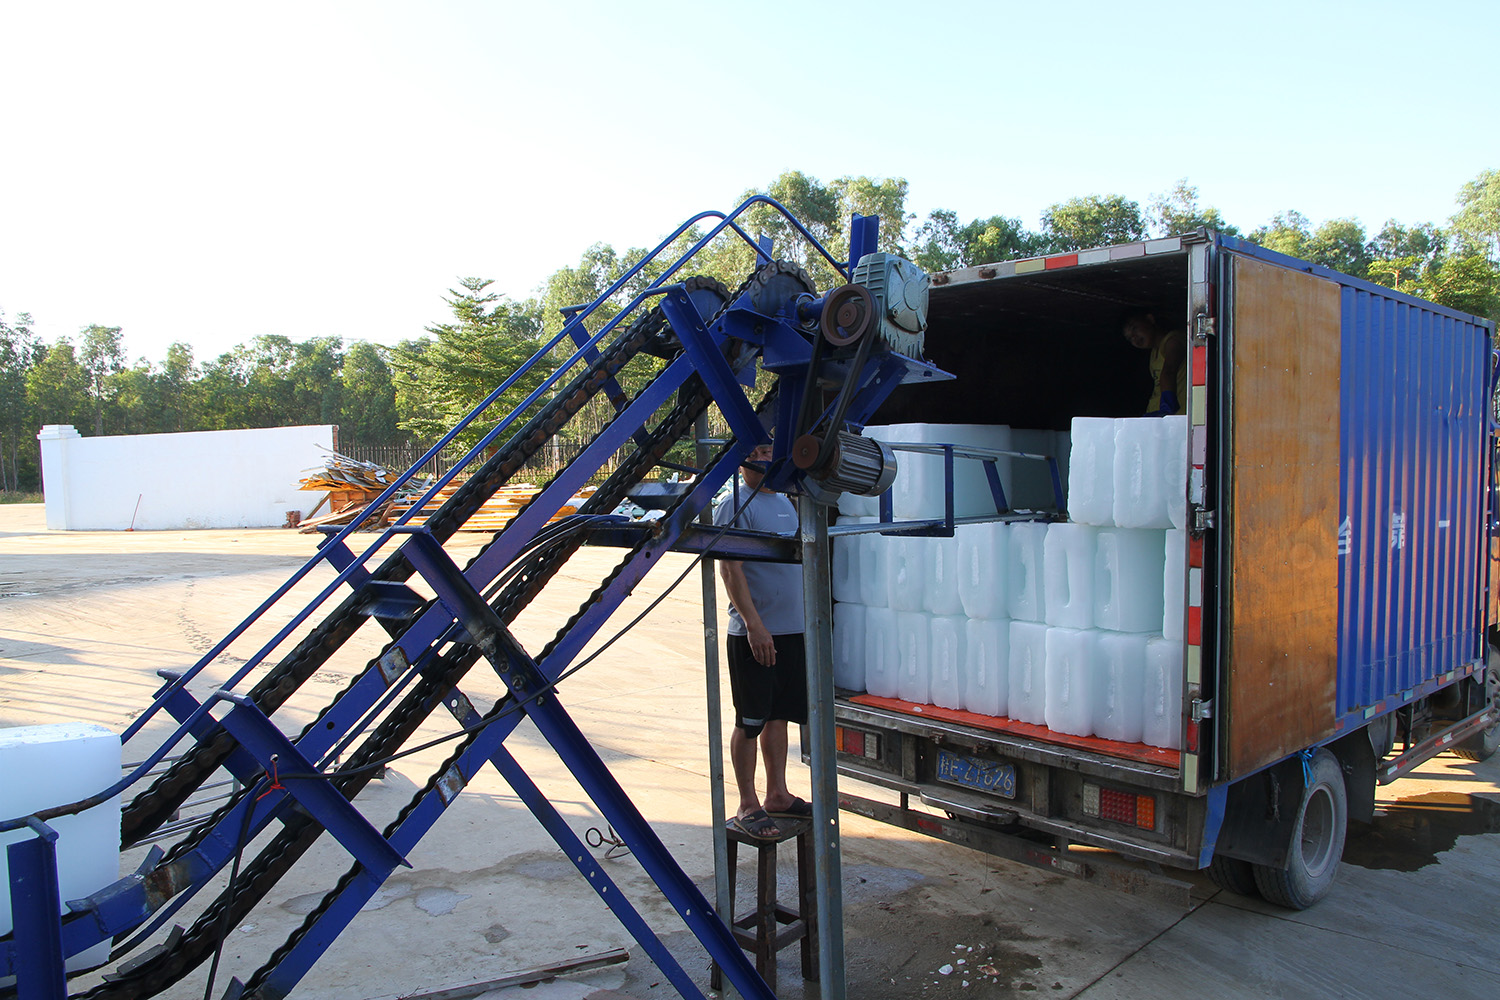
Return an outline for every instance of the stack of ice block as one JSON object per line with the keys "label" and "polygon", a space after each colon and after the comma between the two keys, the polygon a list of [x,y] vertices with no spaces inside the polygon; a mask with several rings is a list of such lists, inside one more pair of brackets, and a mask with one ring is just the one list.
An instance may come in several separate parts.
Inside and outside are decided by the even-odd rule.
{"label": "stack of ice block", "polygon": [[[0,818],[24,817],[45,808],[84,799],[114,784],[121,776],[121,744],[119,736],[102,726],[82,722],[0,729]],[[120,801],[119,796],[79,813],[48,820],[48,825],[57,832],[56,854],[61,901],[84,898],[119,879]],[[12,928],[7,845],[35,836],[29,829],[0,833],[0,934],[8,934]],[[66,966],[69,971],[96,967],[108,960],[111,943],[107,940],[67,960]]]}
{"label": "stack of ice block", "polygon": [[[834,539],[835,683],[841,688],[1043,725],[1060,732],[1179,747],[1186,566],[1186,418],[1077,419],[1068,438],[1068,523],[1020,522],[959,525],[951,539],[866,534]],[[895,491],[897,519],[941,515],[941,458],[934,493],[931,474],[906,454],[902,472],[917,481]],[[872,428],[874,436],[911,441],[960,441],[1001,448],[1004,428],[975,430],[966,437],[951,425]],[[877,512],[873,502],[854,497],[838,523],[872,523]],[[954,496],[959,515],[972,506],[994,510],[977,466],[982,491]]]}

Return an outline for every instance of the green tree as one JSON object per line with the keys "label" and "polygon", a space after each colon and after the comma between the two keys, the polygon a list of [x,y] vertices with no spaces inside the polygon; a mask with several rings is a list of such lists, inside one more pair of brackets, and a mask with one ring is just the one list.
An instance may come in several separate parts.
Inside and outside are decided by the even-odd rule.
{"label": "green tree", "polygon": [[1153,195],[1147,211],[1147,217],[1155,236],[1170,236],[1190,232],[1202,226],[1214,229],[1231,236],[1239,236],[1239,230],[1225,221],[1219,211],[1214,207],[1200,208],[1198,188],[1188,183],[1187,178],[1180,178],[1169,192]]}
{"label": "green tree", "polygon": [[1371,259],[1371,255],[1363,225],[1356,220],[1345,218],[1328,220],[1321,224],[1306,241],[1303,248],[1303,256],[1312,262],[1349,275],[1362,278],[1367,276]]}
{"label": "green tree", "polygon": [[201,373],[195,365],[191,346],[182,342],[175,342],[169,346],[165,361],[157,375],[162,420],[160,426],[162,431],[177,432],[199,429],[198,409],[201,390],[198,381]]}
{"label": "green tree", "polygon": [[1137,241],[1146,238],[1146,228],[1139,204],[1118,195],[1091,195],[1048,206],[1042,217],[1042,233],[1048,242],[1047,251],[1053,253],[1074,251],[1113,244]]}
{"label": "green tree", "polygon": [[938,271],[1040,255],[1047,252],[1047,240],[1040,234],[1026,230],[1019,219],[997,215],[960,224],[956,213],[945,209],[933,210],[915,233],[910,250],[913,261],[928,271]]}
{"label": "green tree", "polygon": [[[488,290],[491,280],[465,277],[446,299],[453,313],[453,321],[428,327],[432,340],[399,346],[393,354],[392,365],[397,373],[400,427],[421,438],[436,438],[449,430],[543,346],[540,307],[533,301],[517,303]],[[476,442],[548,376],[546,365],[539,365],[475,421],[460,438],[471,445]]]}
{"label": "green tree", "polygon": [[1306,244],[1311,238],[1311,227],[1308,218],[1294,209],[1276,214],[1270,223],[1253,230],[1248,237],[1250,241],[1277,252],[1296,257],[1306,257]]}
{"label": "green tree", "polygon": [[391,371],[378,347],[365,341],[355,341],[345,354],[342,376],[341,410],[338,422],[342,441],[346,437],[365,443],[387,443],[396,441],[400,436],[397,421],[395,394]]}
{"label": "green tree", "polygon": [[1458,196],[1459,208],[1451,221],[1454,234],[1468,253],[1483,255],[1493,262],[1500,262],[1500,171],[1486,170],[1462,187]]}
{"label": "green tree", "polygon": [[27,373],[26,384],[27,394],[34,404],[32,419],[39,427],[48,424],[70,424],[76,426],[87,426],[92,413],[87,387],[87,374],[77,360],[72,343],[64,336],[42,351]]}
{"label": "green tree", "polygon": [[107,327],[95,324],[81,330],[82,343],[78,358],[84,373],[87,393],[92,403],[93,419],[93,434],[100,435],[104,434],[104,412],[111,393],[110,377],[125,369],[125,359],[120,327]]}
{"label": "green tree", "polygon": [[33,419],[34,401],[27,390],[28,375],[45,350],[31,329],[32,317],[27,313],[19,313],[13,323],[6,320],[4,313],[0,310],[0,491],[16,491],[35,488],[37,484],[33,443],[31,439],[39,426]]}

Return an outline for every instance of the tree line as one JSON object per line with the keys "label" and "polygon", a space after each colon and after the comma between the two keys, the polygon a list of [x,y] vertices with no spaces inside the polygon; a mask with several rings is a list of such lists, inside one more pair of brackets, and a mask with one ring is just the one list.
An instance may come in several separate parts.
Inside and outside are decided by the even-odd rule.
{"label": "tree line", "polygon": [[[127,359],[121,327],[92,325],[48,345],[33,333],[30,314],[0,315],[0,491],[35,491],[40,477],[35,436],[43,424],[73,424],[83,434],[128,434],[332,423],[340,426],[340,442],[386,443],[437,439],[561,330],[565,308],[593,301],[647,255],[645,247],[620,250],[602,242],[586,249],[576,265],[559,268],[532,296],[511,299],[483,278],[464,278],[444,297],[451,315],[392,347],[332,337],[261,336],[200,364],[188,343],[173,343],[161,362]],[[1117,194],[1077,197],[1047,207],[1034,230],[1005,214],[966,219],[939,208],[920,221],[906,210],[907,181],[847,176],[826,184],[797,170],[784,173],[760,191],[783,203],[836,258],[847,257],[848,220],[853,213],[881,217],[880,249],[909,257],[930,272],[1187,232],[1201,225],[1475,315],[1500,318],[1500,172],[1491,169],[1463,186],[1447,223],[1387,221],[1372,234],[1357,219],[1332,219],[1315,226],[1299,211],[1286,211],[1245,232],[1201,200],[1186,178],[1143,204]],[[770,207],[757,204],[740,220],[748,233],[773,237],[777,254],[803,264],[819,288],[834,283],[834,270]],[[740,240],[723,233],[692,263],[692,272],[716,277],[731,289],[754,267],[754,252]],[[462,438],[470,444],[544,380],[573,347],[570,341],[556,349]],[[665,270],[657,261],[624,285],[589,322],[596,331]],[[609,403],[600,398],[553,445],[575,448],[609,418]],[[645,383],[660,362],[642,356],[618,376],[627,393]],[[680,253],[701,239],[702,229],[685,232],[671,249]]]}

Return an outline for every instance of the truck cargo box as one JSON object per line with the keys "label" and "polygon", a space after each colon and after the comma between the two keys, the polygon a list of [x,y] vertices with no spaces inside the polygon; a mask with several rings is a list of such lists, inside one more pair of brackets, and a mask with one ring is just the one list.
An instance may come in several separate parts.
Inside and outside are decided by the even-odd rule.
{"label": "truck cargo box", "polygon": [[[1168,327],[1185,331],[1188,346],[1186,477],[1171,486],[1186,495],[1191,542],[1183,555],[1182,752],[1179,759],[1153,759],[1010,728],[1000,737],[957,720],[843,700],[839,715],[850,725],[913,743],[883,761],[846,759],[846,772],[937,800],[958,790],[939,772],[937,747],[961,742],[976,759],[1019,765],[1012,800],[994,811],[1006,821],[1154,858],[1210,858],[1225,786],[1391,716],[1484,670],[1489,609],[1493,324],[1228,237],[1202,231],[1192,235],[939,273],[933,277],[927,352],[932,363],[961,375],[953,384],[902,388],[871,423],[986,423],[1065,432],[1075,417],[1139,417],[1151,392],[1145,354],[1124,342],[1119,323],[1126,309],[1148,308]],[[1060,774],[1071,769],[1126,788],[1162,787],[1167,774],[1176,796],[1160,800],[1153,829],[1131,831],[1084,814],[1079,783]],[[1207,812],[1189,800],[1208,796]]]}

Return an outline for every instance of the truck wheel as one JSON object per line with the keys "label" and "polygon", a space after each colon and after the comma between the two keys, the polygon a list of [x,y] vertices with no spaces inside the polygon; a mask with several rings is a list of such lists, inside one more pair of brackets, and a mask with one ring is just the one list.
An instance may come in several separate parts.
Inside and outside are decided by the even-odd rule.
{"label": "truck wheel", "polygon": [[[1453,753],[1461,758],[1473,761],[1484,761],[1494,755],[1500,746],[1500,723],[1471,736],[1452,748]],[[1492,705],[1500,703],[1500,664],[1493,655],[1486,671],[1486,699],[1485,704]]]}
{"label": "truck wheel", "polygon": [[1254,867],[1251,863],[1240,859],[1228,857],[1215,853],[1207,872],[1211,879],[1220,889],[1244,896],[1253,896],[1257,894],[1257,886],[1254,874]]}
{"label": "truck wheel", "polygon": [[1265,865],[1254,865],[1254,877],[1260,893],[1267,901],[1295,910],[1306,909],[1324,897],[1331,889],[1344,848],[1347,824],[1347,799],[1342,770],[1336,757],[1328,749],[1319,748],[1308,765],[1310,777],[1301,800],[1285,867],[1277,868]]}

